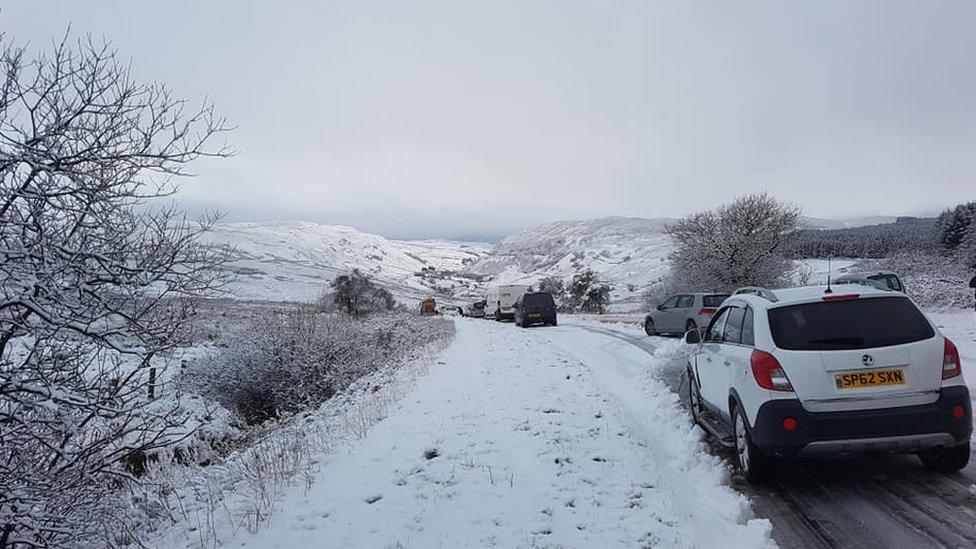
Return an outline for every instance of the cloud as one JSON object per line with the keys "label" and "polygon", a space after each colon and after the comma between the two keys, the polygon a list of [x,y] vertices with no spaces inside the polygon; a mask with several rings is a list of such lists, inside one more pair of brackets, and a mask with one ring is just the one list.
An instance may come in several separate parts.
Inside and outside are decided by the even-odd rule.
{"label": "cloud", "polygon": [[162,3],[62,2],[11,4],[0,15],[11,38],[41,46],[71,23],[75,32],[105,35],[133,60],[133,69],[140,77],[161,79],[187,98],[210,96],[238,128],[230,138],[242,153],[234,159],[199,165],[200,177],[182,184],[185,203],[216,205],[238,218],[301,218],[348,224],[397,236],[496,234],[544,221],[604,215],[677,216],[720,204],[741,193],[764,190],[804,206],[809,215],[834,216],[928,211],[973,198],[976,135],[971,101],[976,95],[976,7],[968,3],[927,5],[905,2],[755,2],[701,6],[685,2],[595,4],[590,2],[514,3],[394,2],[204,3],[187,1]]}

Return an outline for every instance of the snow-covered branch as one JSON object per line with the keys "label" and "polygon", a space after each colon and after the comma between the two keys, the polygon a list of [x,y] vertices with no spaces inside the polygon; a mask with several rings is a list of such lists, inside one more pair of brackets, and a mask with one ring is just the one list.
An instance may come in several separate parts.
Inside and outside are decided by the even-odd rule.
{"label": "snow-covered branch", "polygon": [[192,337],[188,325],[197,299],[221,288],[227,252],[201,246],[197,237],[216,221],[216,215],[191,223],[172,207],[153,207],[152,199],[172,195],[171,178],[185,175],[196,158],[231,154],[227,147],[213,141],[229,128],[207,102],[195,109],[159,83],[140,83],[131,77],[128,67],[109,45],[89,39],[72,40],[69,33],[51,51],[30,58],[26,49],[0,43],[0,69],[4,77],[0,93],[0,545],[55,547],[100,527],[91,518],[107,489],[122,486],[133,473],[124,466],[128,457],[170,443],[184,419],[176,408],[151,407],[148,392],[152,362]]}

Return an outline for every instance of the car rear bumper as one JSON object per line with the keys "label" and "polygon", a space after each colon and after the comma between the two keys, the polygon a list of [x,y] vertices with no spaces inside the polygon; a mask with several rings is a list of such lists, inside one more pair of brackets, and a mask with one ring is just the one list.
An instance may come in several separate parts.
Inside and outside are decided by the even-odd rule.
{"label": "car rear bumper", "polygon": [[[930,404],[883,409],[815,413],[806,411],[797,399],[772,400],[763,404],[758,413],[751,434],[753,441],[759,449],[768,455],[784,457],[812,457],[856,455],[871,452],[894,453],[914,452],[928,448],[955,446],[968,441],[972,432],[972,412],[969,391],[964,385],[942,388],[938,401]],[[796,419],[795,431],[785,431],[782,421],[788,417]],[[953,409],[961,405],[965,412],[960,420],[954,417]]]}
{"label": "car rear bumper", "polygon": [[539,316],[531,316],[531,314],[526,314],[522,317],[523,324],[527,325],[536,324],[554,324],[556,321],[556,315],[551,313],[540,313]]}

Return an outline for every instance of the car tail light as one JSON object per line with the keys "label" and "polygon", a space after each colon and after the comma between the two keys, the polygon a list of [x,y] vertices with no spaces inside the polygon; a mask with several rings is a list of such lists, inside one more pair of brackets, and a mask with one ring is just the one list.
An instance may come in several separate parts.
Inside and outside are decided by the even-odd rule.
{"label": "car tail light", "polygon": [[855,300],[859,298],[859,294],[840,294],[836,295],[827,295],[822,297],[823,301],[831,302],[836,301],[840,301]]}
{"label": "car tail light", "polygon": [[942,372],[942,379],[949,379],[961,375],[961,367],[959,354],[957,349],[953,342],[947,338],[944,339],[944,354]]}
{"label": "car tail light", "polygon": [[965,408],[961,405],[955,405],[952,409],[952,413],[955,420],[960,421],[964,419],[966,412]]}
{"label": "car tail light", "polygon": [[760,387],[770,390],[779,391],[794,391],[789,380],[778,361],[772,354],[758,350],[753,350],[750,359],[751,367],[755,380]]}
{"label": "car tail light", "polygon": [[704,307],[699,310],[698,315],[706,315],[710,316],[714,314],[716,312],[716,308],[715,308]]}

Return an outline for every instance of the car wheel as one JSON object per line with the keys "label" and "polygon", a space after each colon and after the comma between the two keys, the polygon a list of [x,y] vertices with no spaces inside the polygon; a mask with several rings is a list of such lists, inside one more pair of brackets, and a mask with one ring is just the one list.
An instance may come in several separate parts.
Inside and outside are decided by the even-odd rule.
{"label": "car wheel", "polygon": [[[694,321],[690,320],[686,321],[685,332],[686,333],[689,331],[695,330],[698,329],[698,328]],[[683,333],[682,336],[684,335]]]}
{"label": "car wheel", "polygon": [[558,320],[555,318],[554,317],[551,323],[552,326],[557,326],[558,324]]}
{"label": "car wheel", "polygon": [[918,457],[925,467],[933,471],[941,473],[949,473],[961,470],[969,464],[971,450],[969,441],[961,445],[949,448],[942,448],[926,450],[919,452]]}
{"label": "car wheel", "polygon": [[648,336],[653,336],[658,335],[654,327],[654,321],[650,318],[645,318],[644,329]]}
{"label": "car wheel", "polygon": [[690,369],[687,373],[689,382],[689,405],[694,423],[696,424],[700,423],[702,406],[701,401],[700,389],[696,380]]}
{"label": "car wheel", "polygon": [[740,473],[749,482],[755,482],[761,480],[763,474],[766,470],[765,456],[759,450],[751,440],[748,430],[744,413],[738,405],[733,409],[733,423],[735,446]]}

